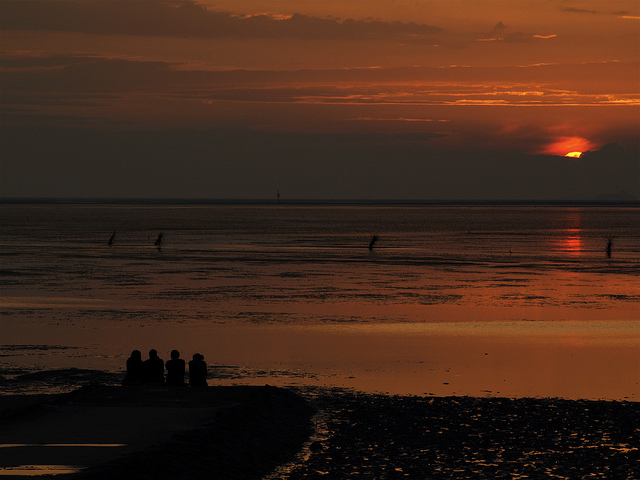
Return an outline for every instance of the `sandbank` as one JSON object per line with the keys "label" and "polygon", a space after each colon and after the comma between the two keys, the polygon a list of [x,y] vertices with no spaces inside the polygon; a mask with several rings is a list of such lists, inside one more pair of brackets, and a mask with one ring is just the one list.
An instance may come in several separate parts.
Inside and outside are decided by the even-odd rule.
{"label": "sandbank", "polygon": [[286,390],[268,386],[205,387],[199,388],[89,386],[64,395],[46,396],[0,396],[0,478],[25,478],[28,474],[38,478],[49,469],[49,476],[57,478],[91,479],[204,478],[215,474],[217,478],[260,478],[296,453],[311,431],[310,417],[313,411],[305,400]]}

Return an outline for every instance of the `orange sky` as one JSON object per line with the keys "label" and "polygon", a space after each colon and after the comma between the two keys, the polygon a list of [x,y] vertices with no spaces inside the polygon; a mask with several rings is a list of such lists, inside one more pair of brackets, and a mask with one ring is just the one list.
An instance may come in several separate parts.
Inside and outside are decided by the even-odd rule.
{"label": "orange sky", "polygon": [[166,1],[152,0],[75,2],[71,0],[0,0],[3,126],[18,128],[92,129],[98,131],[241,129],[250,131],[333,135],[337,134],[418,135],[425,149],[481,149],[561,156],[573,151],[596,150],[613,143],[634,153],[638,151],[640,108],[640,7],[635,0],[606,1],[522,0],[337,1],[279,0]]}

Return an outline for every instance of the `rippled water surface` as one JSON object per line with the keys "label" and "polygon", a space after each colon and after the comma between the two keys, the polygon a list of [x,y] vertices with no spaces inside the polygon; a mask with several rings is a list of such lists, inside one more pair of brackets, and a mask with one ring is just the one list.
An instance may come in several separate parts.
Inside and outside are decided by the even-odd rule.
{"label": "rippled water surface", "polygon": [[[335,385],[395,393],[626,398],[637,399],[640,394],[640,281],[640,209],[631,207],[455,206],[127,205],[3,205],[0,214],[1,349],[0,374],[9,381],[36,370],[80,368],[104,370],[118,375],[130,350],[156,348],[165,359],[174,347],[186,358],[198,350],[214,369],[215,382]],[[612,240],[611,257],[606,256],[607,238]],[[379,237],[372,250],[368,248],[372,235]],[[161,246],[153,245],[162,232]]]}

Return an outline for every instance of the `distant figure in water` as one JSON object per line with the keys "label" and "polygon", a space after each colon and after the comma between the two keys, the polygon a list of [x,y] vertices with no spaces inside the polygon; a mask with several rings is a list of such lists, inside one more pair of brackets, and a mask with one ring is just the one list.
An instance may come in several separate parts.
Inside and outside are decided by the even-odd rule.
{"label": "distant figure in water", "polygon": [[156,247],[160,248],[162,244],[163,238],[163,233],[160,233],[157,238],[154,244]]}
{"label": "distant figure in water", "polygon": [[143,367],[144,381],[145,385],[152,385],[156,386],[164,384],[164,362],[158,355],[156,349],[151,349],[149,352],[149,358],[143,362]]}
{"label": "distant figure in water", "polygon": [[203,386],[207,386],[206,378],[207,376],[207,367],[203,355],[197,353],[193,355],[193,359],[189,363],[189,385],[192,387]]}
{"label": "distant figure in water", "polygon": [[378,240],[378,236],[376,235],[372,235],[371,240],[369,244],[369,251],[372,251],[375,244]]}
{"label": "distant figure in water", "polygon": [[142,385],[144,381],[143,367],[142,356],[140,350],[133,350],[130,357],[126,360],[126,376],[123,382],[124,386],[138,385]]}
{"label": "distant figure in water", "polygon": [[166,380],[166,384],[170,386],[184,386],[185,384],[184,380],[185,370],[185,361],[179,358],[181,354],[176,350],[171,350],[171,359],[166,362],[166,367],[167,373]]}
{"label": "distant figure in water", "polygon": [[112,235],[108,241],[108,246],[109,246],[113,245],[115,238],[116,234],[115,230]]}

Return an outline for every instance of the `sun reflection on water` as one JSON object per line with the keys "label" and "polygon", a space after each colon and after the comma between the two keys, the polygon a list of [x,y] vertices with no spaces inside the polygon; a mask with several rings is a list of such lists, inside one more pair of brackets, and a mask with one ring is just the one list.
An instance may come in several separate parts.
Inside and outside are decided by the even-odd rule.
{"label": "sun reflection on water", "polygon": [[565,232],[567,236],[563,238],[560,246],[563,251],[571,255],[581,255],[583,251],[583,242],[580,229],[567,229]]}

